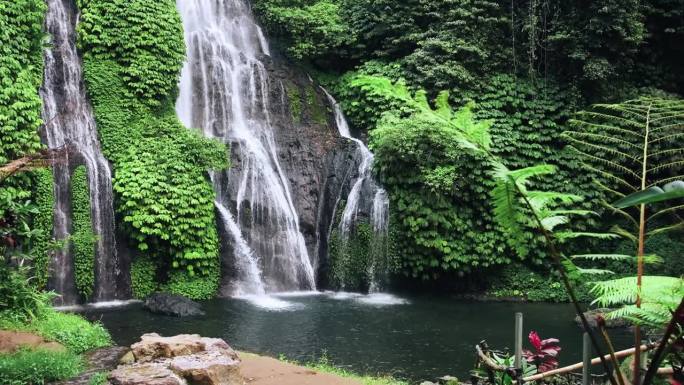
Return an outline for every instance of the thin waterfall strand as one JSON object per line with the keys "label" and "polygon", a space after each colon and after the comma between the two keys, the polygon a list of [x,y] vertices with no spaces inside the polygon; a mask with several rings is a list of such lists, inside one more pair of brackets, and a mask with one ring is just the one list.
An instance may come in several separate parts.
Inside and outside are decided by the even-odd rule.
{"label": "thin waterfall strand", "polygon": [[[92,226],[95,237],[95,284],[93,301],[105,301],[117,298],[117,281],[120,274],[116,250],[112,183],[109,163],[102,155],[92,112],[83,87],[81,63],[75,45],[75,15],[62,0],[48,0],[48,11],[46,17],[46,28],[51,37],[52,47],[45,50],[45,72],[41,95],[43,102],[43,119],[46,123],[46,140],[49,147],[54,149],[66,147],[86,165],[89,188]],[[69,217],[70,187],[71,179],[69,167],[62,165],[54,168],[55,188],[54,237],[58,240],[68,240],[70,229]],[[53,273],[50,284],[62,297],[62,303],[71,304],[76,301],[73,279],[73,257],[69,255],[68,248],[55,253],[51,266]]]}

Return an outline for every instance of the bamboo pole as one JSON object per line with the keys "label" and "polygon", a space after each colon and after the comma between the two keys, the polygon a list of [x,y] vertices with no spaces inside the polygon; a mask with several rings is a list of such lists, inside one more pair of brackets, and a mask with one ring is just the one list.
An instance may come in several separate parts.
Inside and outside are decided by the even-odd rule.
{"label": "bamboo pole", "polygon": [[[524,382],[536,381],[559,374],[563,374],[581,369],[582,369],[585,363],[581,362],[572,365],[527,377],[523,378]],[[631,348],[616,352],[615,353],[615,358],[622,358],[634,355],[635,349]],[[591,365],[596,365],[602,362],[601,358],[605,360],[611,359],[610,355],[603,356],[605,357],[598,357],[591,360]],[[657,344],[649,344],[640,346],[640,351],[646,351],[651,350],[657,346]]]}
{"label": "bamboo pole", "polygon": [[583,362],[582,385],[590,385],[591,379],[591,354],[592,356],[591,342],[589,336],[586,331],[583,335]]}
{"label": "bamboo pole", "polygon": [[514,366],[516,370],[522,370],[522,363],[523,353],[522,355],[523,347],[523,314],[518,311],[515,315],[515,351]]}

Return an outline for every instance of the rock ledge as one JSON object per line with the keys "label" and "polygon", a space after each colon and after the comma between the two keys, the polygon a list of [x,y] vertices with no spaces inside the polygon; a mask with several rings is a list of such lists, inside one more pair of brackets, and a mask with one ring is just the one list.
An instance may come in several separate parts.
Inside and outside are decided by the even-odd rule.
{"label": "rock ledge", "polygon": [[235,351],[222,339],[207,338],[196,335],[180,335],[172,337],[163,337],[155,333],[142,335],[141,341],[132,345],[131,350],[133,358],[131,363],[120,366],[110,374],[109,380],[112,385],[242,385],[244,382],[239,372],[240,359]]}

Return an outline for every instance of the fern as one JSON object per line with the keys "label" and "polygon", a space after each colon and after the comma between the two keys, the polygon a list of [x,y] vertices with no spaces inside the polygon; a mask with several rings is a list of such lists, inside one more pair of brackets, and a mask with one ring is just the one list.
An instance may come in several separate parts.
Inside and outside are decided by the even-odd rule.
{"label": "fern", "polygon": [[[570,121],[571,130],[563,133],[572,148],[579,155],[589,170],[593,171],[609,201],[620,199],[627,195],[655,186],[664,185],[674,180],[684,179],[684,162],[681,157],[684,152],[684,101],[648,98],[642,98],[618,104],[601,104],[593,106],[591,110],[578,113],[575,119]],[[659,204],[650,207],[650,215],[646,222],[653,233],[673,230],[672,223],[682,223],[681,215],[684,205]],[[639,227],[640,209],[636,207],[622,210],[615,209],[611,210],[626,218],[636,231]],[[652,228],[656,225],[664,225],[659,228]]]}
{"label": "fern", "polygon": [[[629,277],[595,283],[591,291],[596,297],[595,304],[605,307],[623,306],[607,315],[612,318],[626,318],[638,324],[644,324],[655,327],[661,327],[669,321],[672,312],[684,296],[684,282],[681,278],[657,276],[642,276],[642,292],[638,293],[637,284],[637,277]],[[638,294],[640,294],[642,302],[640,308],[634,305]]]}

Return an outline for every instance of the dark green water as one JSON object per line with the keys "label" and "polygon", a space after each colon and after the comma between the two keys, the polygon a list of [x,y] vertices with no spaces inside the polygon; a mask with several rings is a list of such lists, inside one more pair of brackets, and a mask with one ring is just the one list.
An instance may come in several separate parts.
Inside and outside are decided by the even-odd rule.
{"label": "dark green water", "polygon": [[[93,319],[99,319],[109,328],[117,344],[128,345],[136,342],[142,333],[155,332],[165,335],[184,333],[196,333],[206,336],[223,338],[237,349],[278,357],[282,354],[288,358],[304,362],[316,360],[325,354],[333,363],[360,373],[375,374],[388,374],[411,380],[427,380],[450,373],[466,380],[474,362],[474,345],[485,338],[493,348],[513,347],[514,312],[523,312],[525,335],[531,330],[537,330],[542,338],[554,337],[560,339],[563,350],[560,355],[561,365],[581,361],[581,333],[572,320],[574,315],[571,306],[566,304],[542,304],[469,302],[443,298],[423,297],[407,298],[408,303],[390,305],[387,298],[371,298],[375,304],[359,301],[365,297],[337,299],[329,295],[317,295],[278,297],[288,303],[291,307],[275,311],[259,307],[245,300],[233,299],[219,299],[203,303],[206,317],[188,318],[176,318],[149,314],[138,305],[117,309],[92,311],[87,314]],[[618,335],[616,341],[617,347],[625,347],[630,342],[626,335]]]}

